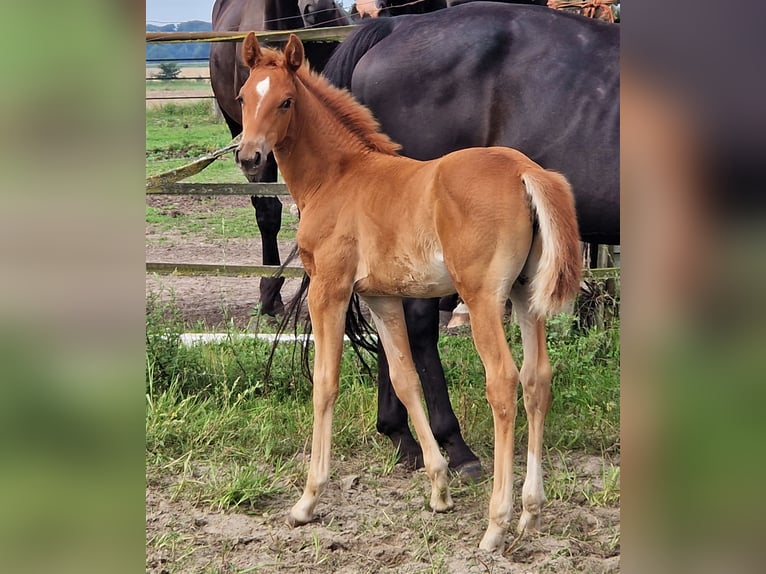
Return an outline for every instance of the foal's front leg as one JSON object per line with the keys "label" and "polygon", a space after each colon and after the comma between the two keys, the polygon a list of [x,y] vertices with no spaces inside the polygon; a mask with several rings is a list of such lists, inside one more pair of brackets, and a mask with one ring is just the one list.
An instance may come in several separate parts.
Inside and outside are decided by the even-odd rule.
{"label": "foal's front leg", "polygon": [[441,453],[430,427],[422,403],[422,395],[419,378],[413,362],[409,344],[401,299],[385,297],[369,297],[364,299],[369,306],[388,360],[391,381],[397,396],[404,405],[411,419],[422,448],[425,469],[432,483],[432,490],[430,504],[433,510],[439,512],[447,511],[454,506],[448,490],[447,461]]}
{"label": "foal's front leg", "polygon": [[311,458],[307,481],[303,495],[290,511],[288,521],[293,527],[305,524],[313,520],[316,504],[329,479],[329,467],[331,448],[333,410],[338,391],[339,371],[342,351],[345,317],[350,291],[343,289],[336,283],[325,282],[313,277],[309,288],[308,303],[315,341],[315,355],[313,381],[313,410],[314,416]]}

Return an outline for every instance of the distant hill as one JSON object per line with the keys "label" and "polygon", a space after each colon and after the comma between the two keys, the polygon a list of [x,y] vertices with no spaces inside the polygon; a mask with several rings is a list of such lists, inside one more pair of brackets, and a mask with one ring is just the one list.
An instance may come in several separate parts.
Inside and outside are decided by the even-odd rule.
{"label": "distant hill", "polygon": [[[209,43],[193,42],[186,43],[179,43],[147,44],[146,49],[146,60],[165,59],[173,59],[182,60],[186,59],[209,58]],[[169,24],[161,26],[150,24],[146,24],[146,32],[179,32],[212,31],[212,26],[211,22],[207,22],[196,20],[173,24]]]}

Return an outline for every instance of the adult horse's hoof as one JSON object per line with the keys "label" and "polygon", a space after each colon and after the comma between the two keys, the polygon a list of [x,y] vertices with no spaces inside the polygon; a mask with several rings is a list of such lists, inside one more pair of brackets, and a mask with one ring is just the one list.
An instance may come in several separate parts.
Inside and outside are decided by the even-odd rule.
{"label": "adult horse's hoof", "polygon": [[280,291],[285,280],[284,276],[277,278],[262,278],[260,282],[260,290],[261,314],[265,315],[274,316],[280,315],[284,313],[284,305],[281,296]]}
{"label": "adult horse's hoof", "polygon": [[477,460],[467,462],[455,468],[450,469],[454,477],[458,479],[462,483],[480,482],[484,475],[481,463]]}
{"label": "adult horse's hoof", "polygon": [[412,437],[406,436],[401,436],[397,437],[389,437],[398,454],[397,463],[409,470],[416,470],[424,467],[424,463],[422,450],[420,446]]}

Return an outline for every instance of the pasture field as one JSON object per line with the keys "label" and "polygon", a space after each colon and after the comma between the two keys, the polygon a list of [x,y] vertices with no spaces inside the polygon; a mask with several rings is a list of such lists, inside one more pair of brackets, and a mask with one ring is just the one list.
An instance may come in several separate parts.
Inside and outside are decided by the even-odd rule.
{"label": "pasture field", "polygon": [[[223,120],[212,114],[212,104],[208,99],[189,103],[168,103],[146,109],[146,175],[151,176],[178,167],[225,146],[232,140]],[[196,182],[243,182],[244,180],[230,153],[215,162],[206,169],[185,181]]]}
{"label": "pasture field", "polygon": [[[206,62],[199,65],[184,64],[177,79],[169,80],[163,80],[155,79],[155,75],[159,72],[159,67],[146,67],[146,98],[159,96],[167,98],[189,96],[212,96],[212,91],[209,79],[209,70]],[[190,102],[202,102],[212,109],[213,99],[186,100],[182,99],[166,100],[147,99],[146,108],[154,108],[162,106],[168,102],[172,102],[184,105]]]}
{"label": "pasture field", "polygon": [[[570,316],[556,316],[549,321],[549,351],[554,368],[553,403],[546,425],[545,487],[548,500],[541,532],[515,539],[510,531],[504,553],[493,557],[477,549],[485,527],[492,468],[492,418],[484,393],[483,371],[467,328],[441,334],[440,347],[454,407],[467,441],[481,458],[486,478],[478,483],[464,483],[456,476],[451,484],[455,510],[439,515],[428,510],[428,480],[422,470],[414,471],[397,464],[393,447],[375,428],[376,382],[348,348],[343,357],[340,395],[335,411],[331,481],[318,507],[318,521],[294,530],[284,523],[288,510],[300,495],[306,477],[312,423],[310,382],[301,374],[300,351],[293,343],[278,346],[270,376],[266,374],[270,343],[238,337],[241,333],[274,329],[257,311],[257,278],[147,277],[146,338],[146,571],[154,573],[199,572],[399,572],[619,572],[620,533],[619,322],[599,330],[577,331]],[[249,198],[177,198],[147,197],[147,260],[249,263],[260,262],[259,239]],[[147,174],[154,174],[226,145],[230,138],[225,125],[202,103],[147,108]],[[520,399],[516,427],[514,520],[519,516],[526,447],[526,416]],[[230,157],[218,161],[197,177],[199,181],[244,181]],[[186,347],[179,344],[180,333],[192,330],[215,330],[230,335],[224,343]],[[285,208],[280,248],[286,254],[294,237],[298,219]],[[509,323],[506,331],[518,364],[522,361],[518,328]]]}

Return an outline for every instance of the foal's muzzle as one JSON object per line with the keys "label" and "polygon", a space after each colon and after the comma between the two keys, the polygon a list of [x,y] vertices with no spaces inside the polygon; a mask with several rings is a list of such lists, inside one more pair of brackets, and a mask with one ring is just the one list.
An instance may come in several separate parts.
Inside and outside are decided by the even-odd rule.
{"label": "foal's muzzle", "polygon": [[236,162],[247,179],[252,182],[259,181],[264,169],[266,156],[264,152],[251,146],[244,146],[240,145],[234,152]]}

